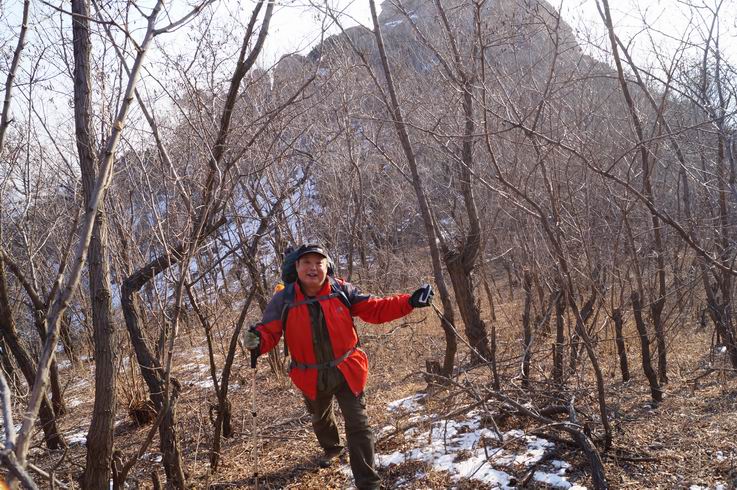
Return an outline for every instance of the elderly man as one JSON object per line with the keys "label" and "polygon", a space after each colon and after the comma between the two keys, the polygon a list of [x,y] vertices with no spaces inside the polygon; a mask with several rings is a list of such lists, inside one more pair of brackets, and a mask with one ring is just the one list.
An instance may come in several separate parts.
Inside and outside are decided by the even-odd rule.
{"label": "elderly man", "polygon": [[262,321],[246,333],[244,341],[247,348],[264,354],[276,346],[281,336],[285,335],[285,344],[291,356],[290,375],[291,380],[303,393],[317,439],[324,452],[319,464],[325,468],[343,452],[333,412],[333,397],[337,400],[344,417],[349,458],[356,485],[359,490],[379,489],[380,479],[374,467],[374,441],[365,409],[364,391],[368,374],[368,358],[360,348],[352,317],[357,316],[368,323],[383,323],[403,317],[415,308],[431,306],[433,291],[429,285],[422,286],[411,295],[403,294],[379,298],[363,294],[354,286],[329,275],[332,269],[328,254],[320,245],[302,245],[296,252],[296,281],[275,294],[266,309]]}

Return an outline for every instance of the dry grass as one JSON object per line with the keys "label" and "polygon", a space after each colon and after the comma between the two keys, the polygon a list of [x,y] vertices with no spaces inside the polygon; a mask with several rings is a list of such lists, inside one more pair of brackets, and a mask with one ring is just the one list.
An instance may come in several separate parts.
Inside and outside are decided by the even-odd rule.
{"label": "dry grass", "polygon": [[[614,449],[603,456],[610,488],[687,488],[693,484],[714,486],[718,481],[733,489],[737,484],[737,386],[732,373],[718,370],[695,381],[691,381],[704,374],[711,340],[710,334],[685,326],[670,345],[670,382],[665,388],[665,401],[653,409],[641,370],[635,337],[628,341],[630,368],[634,378],[625,384],[619,381],[618,362],[610,346],[603,342],[598,348],[608,384],[607,400],[614,430]],[[254,467],[250,411],[250,371],[246,359],[240,358],[232,379],[235,436],[224,441],[221,467],[215,475],[209,474],[209,449],[213,432],[208,410],[213,398],[212,389],[195,383],[208,377],[202,370],[207,366],[204,350],[197,345],[197,331],[180,339],[176,375],[184,387],[178,407],[179,436],[191,488],[252,488]],[[258,466],[260,488],[295,488],[304,489],[348,488],[351,480],[337,467],[320,469],[314,460],[319,453],[302,400],[286,379],[277,379],[261,359],[257,376],[258,423],[259,427]],[[359,325],[363,346],[372,361],[367,397],[369,413],[374,429],[407,424],[386,410],[387,403],[413,394],[427,387],[421,376],[426,358],[441,359],[444,346],[437,319],[420,310],[400,323],[379,326]],[[504,389],[518,397],[519,345],[517,334],[521,309],[513,302],[498,306],[501,365],[505,382]],[[86,367],[61,371],[65,380],[70,380],[66,393],[67,401],[77,404],[61,422],[66,435],[86,431],[92,407],[92,372]],[[62,459],[55,474],[68,483],[79,476],[86,457],[83,445],[72,445],[66,454],[49,453],[40,448],[33,450],[34,463],[48,469]],[[582,374],[569,379],[569,394],[575,394],[582,420],[590,423],[595,432],[599,429],[590,365],[584,360]],[[447,488],[451,483],[446,474],[431,471],[420,463],[407,463],[382,470],[387,489],[423,470],[428,476],[409,488]],[[551,400],[547,383],[551,338],[537,337],[540,349],[536,354],[530,398],[540,405]],[[149,427],[138,427],[128,419],[126,406],[120,402],[115,444],[127,457],[138,447]],[[151,471],[157,471],[163,480],[163,469],[156,461],[157,439],[148,454],[132,471],[132,488],[152,488]],[[458,391],[439,390],[429,398],[427,410],[444,413],[469,403],[469,398]],[[588,485],[586,462],[574,447],[559,446],[560,455],[574,466],[574,481]],[[458,379],[479,386],[488,383],[488,371],[477,368]],[[385,437],[377,443],[377,452],[386,453],[402,446],[402,437]],[[503,429],[515,428],[532,429],[531,421],[515,416],[500,420]],[[480,488],[476,482],[461,482],[457,488]],[[121,391],[135,391],[126,380]],[[465,351],[458,353],[462,363]]]}

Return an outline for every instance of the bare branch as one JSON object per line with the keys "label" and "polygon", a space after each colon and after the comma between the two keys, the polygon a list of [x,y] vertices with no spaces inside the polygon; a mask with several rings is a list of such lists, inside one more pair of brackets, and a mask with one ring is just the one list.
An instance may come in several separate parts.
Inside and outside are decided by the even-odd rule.
{"label": "bare branch", "polygon": [[12,91],[16,74],[19,64],[21,54],[25,46],[25,40],[28,27],[28,20],[30,4],[30,0],[25,0],[23,6],[23,11],[21,23],[21,28],[16,46],[6,79],[5,90],[2,112],[0,116],[0,153],[3,148],[5,135],[7,128],[12,121],[10,118],[10,105],[12,98]]}

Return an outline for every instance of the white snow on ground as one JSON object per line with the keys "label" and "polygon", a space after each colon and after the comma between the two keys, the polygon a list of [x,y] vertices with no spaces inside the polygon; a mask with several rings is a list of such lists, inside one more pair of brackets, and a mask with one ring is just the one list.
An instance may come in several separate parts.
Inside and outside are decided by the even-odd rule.
{"label": "white snow on ground", "polygon": [[209,362],[192,362],[194,363],[189,363],[178,366],[178,371],[185,372],[200,372],[209,374],[210,370]]}
{"label": "white snow on ground", "polygon": [[189,349],[189,352],[194,355],[198,357],[202,357],[206,356],[208,352],[206,347],[202,346],[196,346]]}
{"label": "white snow on ground", "polygon": [[153,452],[155,453],[146,453],[142,455],[141,459],[146,461],[150,461],[156,463],[157,463],[161,462],[163,458],[161,453],[157,452]]}
{"label": "white snow on ground", "polygon": [[77,398],[71,398],[66,401],[66,407],[67,409],[71,409],[76,407],[84,403],[83,401]]}
{"label": "white snow on ground", "polygon": [[391,402],[388,405],[388,410],[391,412],[399,411],[408,412],[414,412],[422,409],[418,402],[423,399],[427,396],[422,394],[418,394],[413,396],[412,396]]}
{"label": "white snow on ground", "polygon": [[539,471],[535,471],[533,476],[534,480],[558,488],[573,490],[577,490],[586,488],[576,485],[572,484],[563,477],[556,475]]}
{"label": "white snow on ground", "polygon": [[[482,426],[480,412],[469,412],[464,420],[439,420],[432,423],[429,429],[410,428],[404,432],[404,440],[410,444],[407,449],[389,454],[376,454],[377,467],[387,467],[411,461],[425,462],[434,470],[448,473],[454,482],[464,478],[488,484],[490,488],[514,489],[517,483],[510,470],[516,475],[522,474],[543,458],[547,452],[555,448],[555,443],[539,437],[527,435],[522,430],[511,430],[503,434],[501,442],[495,432]],[[568,480],[567,471],[570,465],[564,461],[554,460],[540,465],[533,475],[534,480],[558,488],[572,490],[582,490],[586,488],[573,484]],[[424,395],[418,395],[391,402],[388,406],[388,411],[411,413],[421,410],[422,406],[418,403]],[[384,436],[396,430],[389,424],[378,432]],[[422,476],[418,474],[412,480],[415,485]],[[395,481],[396,486],[400,488],[405,484]],[[350,476],[350,469],[345,466],[344,471]]]}
{"label": "white snow on ground", "polygon": [[214,384],[211,378],[205,380],[194,382],[192,384],[193,386],[197,386],[197,387],[206,389],[210,389],[214,388]]}
{"label": "white snow on ground", "polygon": [[72,446],[73,445],[86,445],[86,437],[87,433],[85,429],[80,429],[79,431],[74,433],[70,435],[65,435],[65,439],[68,445]]}

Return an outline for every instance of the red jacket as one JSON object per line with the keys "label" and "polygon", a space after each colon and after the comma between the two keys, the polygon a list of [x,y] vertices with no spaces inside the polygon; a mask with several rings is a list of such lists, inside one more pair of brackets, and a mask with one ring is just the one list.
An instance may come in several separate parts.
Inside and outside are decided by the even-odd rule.
{"label": "red jacket", "polygon": [[[339,280],[334,280],[350,302],[350,310],[338,296],[323,300],[319,303],[323,311],[333,350],[334,358],[338,359],[357,345],[358,339],[353,324],[352,316],[357,316],[366,322],[376,324],[390,321],[403,317],[413,309],[409,302],[410,294],[404,294],[379,298],[360,293],[352,284]],[[286,340],[288,349],[293,361],[300,364],[315,364],[316,360],[313,345],[312,323],[307,303],[289,308],[286,324]],[[285,303],[285,290],[275,293],[266,309],[261,324],[257,325],[256,329],[260,336],[260,354],[265,354],[277,345],[284,330],[282,323],[282,313]],[[337,366],[345,378],[350,389],[357,396],[364,391],[368,375],[368,360],[366,355],[361,349],[356,349]],[[290,371],[290,377],[295,385],[309,398],[314,400],[317,395],[317,369],[293,367]],[[294,287],[294,305],[306,299],[297,282]],[[315,296],[328,296],[331,292],[331,281],[327,279],[321,291]]]}

